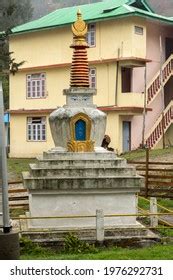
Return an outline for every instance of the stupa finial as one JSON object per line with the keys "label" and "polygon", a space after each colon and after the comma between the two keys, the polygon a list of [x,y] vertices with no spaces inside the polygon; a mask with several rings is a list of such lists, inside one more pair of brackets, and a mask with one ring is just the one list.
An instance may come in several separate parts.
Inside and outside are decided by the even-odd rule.
{"label": "stupa finial", "polygon": [[85,40],[85,36],[87,32],[87,26],[85,22],[84,22],[82,18],[82,14],[80,10],[81,9],[78,9],[77,16],[77,20],[72,25],[72,31],[74,36],[75,42],[79,41],[81,42],[85,42],[85,45],[87,45]]}
{"label": "stupa finial", "polygon": [[80,10],[80,8],[77,12],[77,20],[72,25],[73,39],[73,43],[70,47],[74,49],[73,54],[71,69],[70,87],[89,87],[89,69],[87,56],[87,52],[86,48],[88,48],[88,45],[85,37],[87,33],[87,25],[83,19],[82,18],[82,14]]}
{"label": "stupa finial", "polygon": [[77,19],[80,20],[82,19],[82,14],[80,9],[79,7],[77,14]]}

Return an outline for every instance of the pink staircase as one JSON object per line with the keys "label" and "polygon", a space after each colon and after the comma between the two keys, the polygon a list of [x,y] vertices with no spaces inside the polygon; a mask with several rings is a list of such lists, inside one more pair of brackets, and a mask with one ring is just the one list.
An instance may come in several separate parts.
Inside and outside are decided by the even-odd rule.
{"label": "pink staircase", "polygon": [[163,131],[165,133],[173,121],[173,101],[171,101],[165,109],[162,116],[162,113],[157,120],[155,124],[148,134],[148,135],[146,138],[146,146],[149,148],[154,148],[154,147],[161,139],[163,135]]}
{"label": "pink staircase", "polygon": [[[149,105],[155,98],[160,91],[161,89],[161,75],[160,71],[158,71],[147,88],[147,105]],[[162,72],[163,86],[165,85],[173,73],[173,55],[171,55],[166,61],[163,65],[162,68]]]}

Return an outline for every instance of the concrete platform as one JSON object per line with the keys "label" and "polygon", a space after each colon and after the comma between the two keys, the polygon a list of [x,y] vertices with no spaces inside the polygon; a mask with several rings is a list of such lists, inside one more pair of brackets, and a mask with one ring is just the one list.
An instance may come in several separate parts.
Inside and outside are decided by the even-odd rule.
{"label": "concrete platform", "polygon": [[[129,228],[126,227],[122,228],[105,228],[105,238],[101,245],[108,246],[116,245],[124,247],[142,247],[149,246],[154,243],[160,242],[161,241],[160,237],[151,231],[143,227]],[[63,248],[65,239],[69,234],[76,236],[81,240],[85,241],[91,244],[100,244],[96,239],[96,230],[88,229],[75,230],[67,231],[61,230],[63,231],[57,231],[56,229],[51,231],[47,231],[33,232],[27,231],[22,233],[22,236],[30,239],[34,242],[38,244],[50,247],[57,248]]]}
{"label": "concrete platform", "polygon": [[[30,164],[30,172],[23,172],[24,186],[29,190],[29,217],[66,216],[76,215],[89,216],[94,216],[97,209],[102,209],[104,214],[136,214],[136,195],[143,183],[143,178],[137,175],[134,167],[127,165],[126,160],[117,157],[114,153],[101,150],[101,152],[81,153],[59,152],[54,149],[43,154],[43,157],[39,158],[37,164]],[[45,227],[50,228],[64,229],[79,228],[95,228],[95,219],[88,217],[84,219],[82,217],[78,219],[69,219],[65,218],[57,219],[40,219],[28,221],[28,227],[32,229]],[[126,217],[110,217],[105,220],[105,226],[136,226],[136,216]]]}

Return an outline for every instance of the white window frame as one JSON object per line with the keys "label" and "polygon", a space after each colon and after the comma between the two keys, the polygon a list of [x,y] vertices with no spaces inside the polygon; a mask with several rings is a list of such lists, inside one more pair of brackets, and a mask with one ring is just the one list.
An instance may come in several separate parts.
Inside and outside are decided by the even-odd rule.
{"label": "white window frame", "polygon": [[27,88],[26,91],[27,99],[32,99],[45,98],[46,96],[46,74],[44,73],[35,73],[33,74],[28,74],[26,77]]}
{"label": "white window frame", "polygon": [[34,116],[36,117],[27,117],[27,141],[41,142],[46,141],[46,117],[40,117]]}
{"label": "white window frame", "polygon": [[89,24],[88,25],[88,31],[86,36],[86,40],[89,46],[91,47],[95,47],[96,45],[96,25],[95,23],[91,23]]}
{"label": "white window frame", "polygon": [[94,88],[95,90],[96,86],[96,68],[94,67],[90,67],[89,70],[89,80],[90,88]]}

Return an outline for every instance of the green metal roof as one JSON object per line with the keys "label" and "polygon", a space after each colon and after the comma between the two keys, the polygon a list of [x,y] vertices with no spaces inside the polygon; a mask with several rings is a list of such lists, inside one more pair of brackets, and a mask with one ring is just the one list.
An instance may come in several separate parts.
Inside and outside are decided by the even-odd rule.
{"label": "green metal roof", "polygon": [[[80,8],[84,19],[88,22],[92,22],[97,21],[120,17],[133,16],[146,17],[151,19],[156,20],[162,21],[166,23],[173,24],[173,17],[170,18],[155,14],[144,0],[108,0],[91,4],[90,4],[59,9],[41,18],[24,24],[16,27],[12,29],[12,33],[14,34],[26,32],[36,31],[44,29],[53,28],[60,26],[64,26],[73,23],[76,19],[76,13],[78,8]],[[134,7],[134,5],[139,3],[144,5],[144,9]]]}

